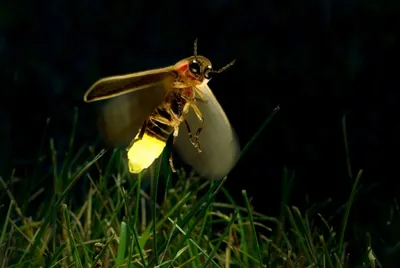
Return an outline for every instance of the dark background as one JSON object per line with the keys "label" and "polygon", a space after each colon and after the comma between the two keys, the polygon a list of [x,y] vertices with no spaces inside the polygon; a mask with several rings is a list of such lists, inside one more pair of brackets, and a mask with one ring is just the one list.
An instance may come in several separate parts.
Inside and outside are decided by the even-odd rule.
{"label": "dark background", "polygon": [[[209,0],[205,1],[117,1],[113,3],[104,1],[2,1],[0,3],[0,175],[7,179],[14,168],[18,177],[27,178],[36,165],[47,117],[51,119],[44,145],[48,153],[48,138],[54,136],[57,152],[66,152],[73,123],[74,107],[80,108],[75,144],[76,150],[81,146],[95,143],[99,134],[96,124],[96,112],[93,106],[83,103],[82,96],[91,84],[101,77],[168,66],[192,54],[193,40],[199,37],[198,52],[211,60],[215,68],[221,67],[236,57],[237,61],[233,68],[214,78],[209,84],[231,121],[243,146],[255,133],[276,106],[280,105],[281,109],[270,124],[232,171],[226,184],[236,199],[241,199],[241,189],[246,189],[257,210],[272,216],[279,214],[284,167],[295,173],[290,203],[305,209],[316,203],[332,199],[321,213],[335,216],[332,222],[338,229],[343,207],[348,197],[358,169],[364,169],[360,189],[350,216],[350,227],[347,239],[358,241],[359,251],[365,250],[365,232],[369,231],[381,262],[398,254],[395,247],[400,235],[395,223],[399,224],[400,213],[395,205],[400,189],[396,186],[400,132],[398,116],[399,95],[398,70],[399,27],[396,18],[400,10],[399,1],[246,1]],[[347,112],[347,130],[353,177],[348,176],[342,125],[342,119]],[[44,173],[50,169],[50,158],[41,164]]]}

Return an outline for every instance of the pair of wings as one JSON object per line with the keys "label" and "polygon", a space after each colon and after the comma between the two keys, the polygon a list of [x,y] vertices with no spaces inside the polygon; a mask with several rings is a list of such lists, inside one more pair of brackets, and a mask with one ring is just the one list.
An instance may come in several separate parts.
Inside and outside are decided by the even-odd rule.
{"label": "pair of wings", "polygon": [[[83,98],[87,102],[109,99],[103,107],[101,121],[101,128],[106,142],[114,146],[127,146],[136,135],[143,123],[150,115],[164,100],[165,95],[172,90],[172,85],[177,76],[174,66],[171,67],[112,77],[104,78],[95,83],[87,92]],[[174,147],[184,162],[188,164],[201,176],[213,179],[223,178],[233,167],[238,159],[240,149],[236,135],[226,115],[207,84],[208,80],[204,81],[199,87],[206,98],[206,102],[199,101],[195,102],[204,117],[204,127],[199,137],[202,152],[198,153],[189,140],[188,132],[183,123],[180,127]],[[201,124],[192,109],[191,109],[186,119],[192,131],[196,131]]]}

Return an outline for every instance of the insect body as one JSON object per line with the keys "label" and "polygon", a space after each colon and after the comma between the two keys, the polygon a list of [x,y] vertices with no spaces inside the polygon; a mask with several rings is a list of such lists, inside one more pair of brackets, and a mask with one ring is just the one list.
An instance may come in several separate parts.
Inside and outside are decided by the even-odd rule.
{"label": "insect body", "polygon": [[[195,136],[193,137],[188,124],[185,118],[192,107],[198,116],[200,121],[203,122],[203,118],[200,111],[195,104],[195,99],[196,95],[192,87],[187,87],[187,84],[176,81],[174,85],[173,90],[167,93],[163,102],[149,117],[143,124],[139,132],[129,147],[128,152],[129,168],[132,173],[138,173],[149,166],[162,152],[170,135],[173,134],[174,140],[178,136],[180,124],[184,121],[188,130],[190,136],[190,140],[199,153],[201,152],[198,137],[202,128],[197,131]],[[174,169],[172,163],[172,158],[170,158],[171,167]],[[181,69],[187,69],[185,67]]]}
{"label": "insect body", "polygon": [[[182,60],[170,67],[131,74],[100,79],[85,93],[84,100],[89,102],[111,98],[103,111],[102,124],[105,138],[114,144],[131,142],[127,149],[129,171],[133,173],[138,173],[147,168],[159,157],[163,150],[169,137],[173,134],[173,144],[183,160],[189,164],[201,175],[211,178],[221,178],[227,174],[233,166],[238,158],[239,146],[234,132],[224,112],[207,84],[213,74],[221,72],[233,64],[233,62],[221,69],[216,71],[212,68],[211,63],[207,58],[197,55],[196,42],[193,56]],[[185,123],[185,128],[181,128],[181,123]],[[169,159],[173,170],[172,158]]]}

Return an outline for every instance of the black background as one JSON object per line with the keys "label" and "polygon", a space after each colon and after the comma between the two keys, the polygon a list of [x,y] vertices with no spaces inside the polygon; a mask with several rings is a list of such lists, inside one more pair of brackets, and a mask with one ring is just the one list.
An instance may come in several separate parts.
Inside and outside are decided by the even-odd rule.
{"label": "black background", "polygon": [[[290,203],[305,209],[314,204],[331,198],[332,202],[325,208],[327,214],[341,216],[341,207],[347,200],[358,169],[364,169],[360,189],[350,216],[350,221],[359,223],[348,233],[348,239],[356,238],[364,246],[364,232],[370,231],[381,259],[392,258],[398,232],[394,222],[400,215],[395,206],[399,191],[396,185],[400,134],[398,115],[399,93],[397,52],[399,47],[398,24],[396,18],[400,10],[399,1],[238,1],[215,0],[199,1],[114,1],[18,1],[0,1],[0,174],[6,179],[14,168],[18,177],[27,178],[37,163],[37,157],[47,118],[51,118],[45,144],[48,148],[48,137],[54,137],[57,151],[62,152],[67,149],[73,122],[74,107],[78,107],[79,115],[75,146],[93,143],[97,139],[96,112],[93,106],[83,103],[82,96],[91,84],[101,77],[168,66],[192,54],[193,40],[199,37],[198,52],[211,60],[215,68],[221,67],[236,57],[237,61],[234,67],[214,78],[209,84],[228,116],[238,135],[242,146],[251,138],[277,105],[282,108],[230,174],[226,185],[237,200],[241,199],[241,190],[246,189],[257,210],[272,216],[279,214],[284,167],[295,173]],[[342,125],[342,119],[347,113],[347,130],[353,178],[348,176]],[[44,172],[50,168],[50,159],[47,166],[43,165]]]}

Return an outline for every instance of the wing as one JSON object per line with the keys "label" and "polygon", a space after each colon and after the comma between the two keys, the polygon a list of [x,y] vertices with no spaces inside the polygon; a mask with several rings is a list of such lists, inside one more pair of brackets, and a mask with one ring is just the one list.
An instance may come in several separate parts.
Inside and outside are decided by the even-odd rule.
{"label": "wing", "polygon": [[169,80],[176,77],[176,74],[174,66],[164,68],[151,70],[124,75],[114,76],[104,78],[99,80],[88,89],[84,96],[84,102],[90,102],[107,99],[115,97],[135,91],[152,87],[165,86],[164,84]]}
{"label": "wing", "polygon": [[[207,84],[203,83],[199,88],[207,99],[207,102],[196,102],[196,103],[204,118],[204,128],[199,137],[202,152],[198,153],[194,146],[190,143],[186,127],[182,124],[179,130],[179,134],[176,141],[175,147],[182,160],[193,167],[196,172],[200,175],[212,179],[220,179],[229,173],[238,160],[240,149],[237,137],[225,113]],[[187,120],[192,131],[195,132],[200,124],[198,119],[192,109],[188,115]]]}
{"label": "wing", "polygon": [[106,143],[111,146],[127,146],[134,138],[145,121],[150,115],[163,101],[165,89],[162,87],[151,87],[144,90],[134,91],[108,100],[104,106],[100,116],[99,122],[103,137]]}
{"label": "wing", "polygon": [[163,101],[166,93],[172,89],[172,83],[176,78],[176,74],[171,66],[163,69],[152,70],[126,75],[108,77],[99,80],[87,91],[84,97],[85,102],[89,102],[108,99],[102,109],[99,122],[105,142],[111,146],[125,146],[129,144],[136,135],[143,123],[149,116]]}

